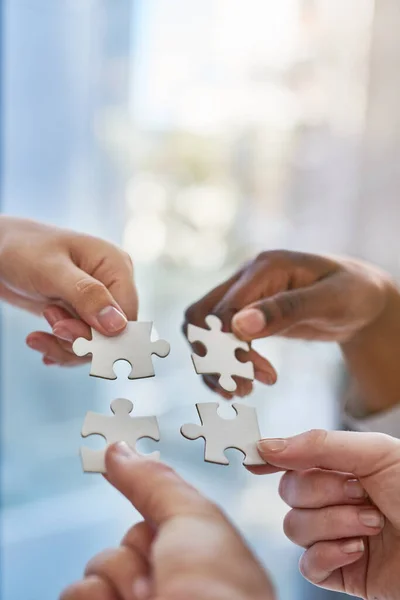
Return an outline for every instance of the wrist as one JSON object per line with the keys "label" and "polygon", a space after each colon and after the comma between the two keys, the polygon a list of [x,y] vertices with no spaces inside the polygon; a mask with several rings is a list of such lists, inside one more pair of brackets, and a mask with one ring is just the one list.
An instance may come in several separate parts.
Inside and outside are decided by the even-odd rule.
{"label": "wrist", "polygon": [[347,403],[347,408],[352,416],[359,417],[365,417],[380,412],[389,410],[400,403],[400,371],[397,358],[400,354],[400,291],[396,283],[387,276],[382,282],[383,306],[377,317],[350,339],[340,346],[354,380],[354,391]]}
{"label": "wrist", "polygon": [[353,337],[342,344],[342,346],[359,346],[362,344],[372,344],[377,338],[381,338],[383,332],[388,333],[392,325],[400,320],[400,290],[394,281],[388,276],[383,276],[379,282],[379,290],[381,297],[381,308],[371,321],[355,333]]}

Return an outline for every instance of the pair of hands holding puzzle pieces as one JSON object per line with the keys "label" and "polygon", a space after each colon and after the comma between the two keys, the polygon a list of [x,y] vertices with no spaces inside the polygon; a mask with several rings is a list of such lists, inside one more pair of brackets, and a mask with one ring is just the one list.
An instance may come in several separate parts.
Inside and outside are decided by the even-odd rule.
{"label": "pair of hands holding puzzle pieces", "polygon": [[[130,362],[131,370],[128,379],[134,379],[151,377],[155,375],[152,360],[153,353],[162,358],[170,353],[170,344],[164,340],[151,341],[152,322],[128,322],[124,331],[116,337],[107,337],[92,329],[92,340],[78,338],[73,345],[73,351],[78,356],[92,355],[90,375],[111,380],[117,379],[112,366],[119,360]],[[204,403],[195,405],[202,425],[188,424],[181,426],[181,434],[192,441],[202,436],[205,440],[205,461],[225,465],[230,464],[223,451],[229,448],[239,449],[245,456],[244,465],[253,466],[265,464],[257,450],[256,444],[261,437],[255,408],[236,403],[232,405],[237,415],[235,419],[223,419],[218,416],[218,403]],[[253,362],[240,362],[234,353],[239,349],[249,351],[249,344],[238,339],[234,334],[222,331],[222,324],[219,318],[210,314],[206,319],[208,330],[192,325],[188,325],[187,336],[190,343],[200,342],[207,348],[206,356],[191,355],[197,374],[220,374],[219,383],[224,390],[231,392],[235,391],[236,385],[233,375],[251,380],[255,379]],[[130,400],[119,398],[111,403],[112,417],[91,412],[87,413],[81,433],[83,437],[97,434],[105,438],[108,445],[123,441],[134,447],[139,439],[146,437],[157,441],[161,439],[157,420],[155,416],[143,417],[130,417],[133,405]],[[95,450],[83,446],[80,453],[84,472],[105,472],[105,450]],[[160,453],[154,453],[150,455],[157,459]]]}

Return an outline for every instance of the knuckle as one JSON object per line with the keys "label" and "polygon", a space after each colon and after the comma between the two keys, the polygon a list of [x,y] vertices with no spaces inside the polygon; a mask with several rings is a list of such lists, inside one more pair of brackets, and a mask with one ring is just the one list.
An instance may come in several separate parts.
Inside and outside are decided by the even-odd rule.
{"label": "knuckle", "polygon": [[122,254],[124,261],[131,272],[132,270],[133,272],[134,266],[133,259],[129,253],[125,251],[122,251]]}
{"label": "knuckle", "polygon": [[279,251],[273,250],[267,250],[259,253],[256,257],[254,262],[257,263],[263,263],[270,262],[276,258],[277,254],[279,254]]}
{"label": "knuckle", "polygon": [[302,295],[297,292],[289,292],[277,297],[276,301],[278,310],[281,318],[286,319],[292,317],[300,312],[304,304]]}
{"label": "knuckle", "polygon": [[284,474],[281,478],[278,490],[279,494],[281,498],[286,504],[291,505],[292,499],[293,471],[289,471],[284,473]]}
{"label": "knuckle", "polygon": [[288,539],[297,544],[298,542],[298,537],[297,532],[298,534],[297,514],[295,510],[290,510],[287,514],[284,519],[283,526],[284,533]]}
{"label": "knuckle", "polygon": [[89,596],[86,592],[83,582],[77,582],[68,586],[60,595],[59,600],[89,600]]}
{"label": "knuckle", "polygon": [[261,263],[268,262],[273,254],[273,251],[262,251],[255,257],[254,262],[255,263]]}
{"label": "knuckle", "polygon": [[281,264],[286,262],[293,257],[293,252],[289,250],[283,249],[278,249],[272,250],[263,251],[256,256],[255,262],[262,263],[269,262],[267,263]]}
{"label": "knuckle", "polygon": [[134,271],[134,265],[133,260],[130,254],[123,250],[118,248],[118,255],[116,255],[116,259],[117,259],[115,264],[121,264],[121,274],[125,276],[133,277]]}
{"label": "knuckle", "polygon": [[114,557],[118,550],[110,548],[104,550],[90,559],[85,568],[84,572],[85,576],[93,574],[97,574],[102,571],[107,571],[108,564],[114,559]]}
{"label": "knuckle", "polygon": [[140,543],[140,540],[148,540],[150,535],[150,531],[146,521],[142,521],[137,523],[130,528],[123,537],[121,541],[121,546],[125,546],[130,547],[135,546],[136,548],[137,543]]}
{"label": "knuckle", "polygon": [[283,501],[292,508],[299,508],[303,507],[306,501],[311,497],[318,493],[318,482],[311,472],[302,472],[288,471],[282,476],[279,488],[279,493]]}
{"label": "knuckle", "polygon": [[326,430],[320,429],[312,429],[304,434],[306,437],[307,443],[313,450],[317,452],[324,449],[325,444],[327,439],[328,433]]}
{"label": "knuckle", "polygon": [[83,278],[79,280],[75,284],[75,289],[78,295],[82,297],[86,297],[94,295],[104,291],[104,286],[98,281],[89,277],[87,278]]}

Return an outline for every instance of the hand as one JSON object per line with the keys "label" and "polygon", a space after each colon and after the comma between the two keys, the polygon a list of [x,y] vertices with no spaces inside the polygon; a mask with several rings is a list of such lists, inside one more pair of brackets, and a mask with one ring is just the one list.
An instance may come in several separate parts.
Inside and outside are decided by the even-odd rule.
{"label": "hand", "polygon": [[[241,339],[249,341],[274,335],[311,340],[337,341],[347,346],[360,331],[368,328],[384,312],[392,285],[387,275],[371,265],[349,259],[337,259],[291,251],[267,251],[248,263],[233,276],[190,307],[186,312],[185,331],[189,322],[202,327],[207,314],[216,314],[223,322],[225,331],[231,330]],[[252,350],[246,358],[254,362],[256,379],[265,384],[273,384],[277,378],[275,370],[267,360]],[[206,375],[205,383],[212,389],[227,398],[233,397],[219,388],[216,377]],[[241,396],[249,394],[252,389],[252,382],[241,379],[236,393]],[[358,350],[354,362],[358,371],[362,370]],[[396,330],[392,319],[388,328],[388,332]],[[399,315],[398,305],[392,314]],[[369,367],[363,371],[372,372]]]}
{"label": "hand", "polygon": [[145,520],[130,529],[117,549],[104,552],[90,561],[86,568],[84,580],[69,587],[61,596],[61,600],[203,600],[272,600],[274,596],[271,584],[267,576],[242,539],[218,508],[204,498],[166,465],[138,455],[123,443],[111,446],[106,455],[107,479],[126,496],[143,516]]}
{"label": "hand", "polygon": [[[260,455],[272,466],[289,471],[281,478],[280,493],[287,504],[293,508],[286,517],[284,527],[289,538],[297,544],[306,548],[300,563],[300,569],[305,578],[318,586],[371,600],[398,600],[400,587],[400,441],[382,434],[320,431],[315,430],[288,439],[264,440],[259,443]],[[252,468],[253,472],[270,472],[271,467]]]}
{"label": "hand", "polygon": [[43,314],[53,329],[52,333],[34,332],[27,337],[27,345],[41,353],[45,364],[75,365],[86,360],[76,357],[72,351],[72,343],[78,336],[90,337],[90,326],[106,335],[115,335],[124,329],[128,320],[137,319],[138,301],[134,283],[132,262],[127,254],[112,244],[93,237],[44,225],[31,221],[2,216],[0,220],[0,295],[6,301],[37,314]]}

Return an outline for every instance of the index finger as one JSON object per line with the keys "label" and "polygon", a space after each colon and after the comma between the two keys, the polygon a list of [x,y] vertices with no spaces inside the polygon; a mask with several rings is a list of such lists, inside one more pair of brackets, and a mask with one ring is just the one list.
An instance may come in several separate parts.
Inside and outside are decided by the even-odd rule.
{"label": "index finger", "polygon": [[268,464],[287,470],[305,470],[313,468],[318,468],[350,473],[359,478],[364,478],[385,471],[391,467],[396,466],[400,472],[400,441],[387,435],[378,433],[367,433],[340,431],[312,430],[287,439],[269,439],[261,440],[258,445],[260,454]]}
{"label": "index finger", "polygon": [[190,306],[185,313],[185,321],[183,327],[184,334],[186,334],[188,324],[191,324],[205,327],[205,317],[213,312],[216,306],[229,290],[239,279],[244,269],[242,268],[227,280],[213,289],[199,300]]}
{"label": "index finger", "polygon": [[106,460],[107,480],[127,498],[146,520],[158,527],[168,520],[176,516],[191,515],[221,515],[217,507],[202,497],[200,493],[181,478],[178,474],[165,464],[139,455],[125,443],[121,442],[110,446],[106,453]]}

